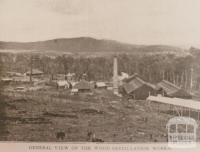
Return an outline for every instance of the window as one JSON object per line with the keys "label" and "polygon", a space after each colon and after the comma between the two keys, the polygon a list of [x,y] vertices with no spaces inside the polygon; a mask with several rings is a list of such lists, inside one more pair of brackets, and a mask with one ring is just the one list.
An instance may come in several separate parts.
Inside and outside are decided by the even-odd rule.
{"label": "window", "polygon": [[193,133],[194,131],[194,126],[192,125],[187,125],[187,132],[189,133]]}
{"label": "window", "polygon": [[177,125],[173,124],[169,126],[170,128],[170,133],[176,133],[176,126]]}
{"label": "window", "polygon": [[177,127],[177,133],[186,133],[186,124],[178,124]]}

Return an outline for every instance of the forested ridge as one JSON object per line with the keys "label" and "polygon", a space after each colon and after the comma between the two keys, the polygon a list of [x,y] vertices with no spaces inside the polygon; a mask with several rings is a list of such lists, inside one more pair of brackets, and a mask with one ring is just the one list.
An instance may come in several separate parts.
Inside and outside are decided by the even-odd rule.
{"label": "forested ridge", "polygon": [[139,53],[145,52],[143,53],[151,52],[155,53],[156,52],[176,52],[178,53],[184,51],[184,50],[178,47],[165,45],[139,45],[124,43],[112,40],[102,39],[97,39],[89,37],[80,37],[76,38],[62,38],[50,40],[43,41],[29,42],[8,42],[0,41],[0,49],[3,50],[23,50],[27,51],[34,50],[38,50],[42,52],[45,51],[50,51],[62,53],[65,52],[77,53],[84,52],[93,52],[101,53],[99,52],[106,53],[111,52],[130,53],[134,53],[141,52]]}

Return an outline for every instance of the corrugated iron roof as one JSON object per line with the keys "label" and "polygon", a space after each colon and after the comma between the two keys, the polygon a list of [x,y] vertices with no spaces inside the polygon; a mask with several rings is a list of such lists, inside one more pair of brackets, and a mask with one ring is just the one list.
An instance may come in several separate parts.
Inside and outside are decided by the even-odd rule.
{"label": "corrugated iron roof", "polygon": [[146,82],[141,78],[137,75],[139,74],[135,74],[133,75],[129,78],[125,80],[126,82],[123,86],[126,92],[129,93],[130,93],[143,86],[144,85],[146,85],[154,89],[156,89],[156,86],[150,83]]}
{"label": "corrugated iron roof", "polygon": [[123,84],[125,85],[123,86],[127,94],[128,92],[128,94],[134,91],[135,89],[136,91],[136,87],[135,86],[128,83],[127,84]]}
{"label": "corrugated iron roof", "polygon": [[180,117],[174,117],[169,120],[167,124],[167,126],[169,126],[173,124],[191,124],[195,126],[196,128],[198,126],[197,122],[192,118],[188,117],[184,117],[182,116]]}
{"label": "corrugated iron roof", "polygon": [[162,103],[169,104],[171,105],[184,107],[193,109],[200,110],[200,102],[198,101],[193,100],[189,99],[174,98],[170,98],[161,96],[149,96],[147,99],[147,101],[153,101]]}
{"label": "corrugated iron roof", "polygon": [[181,90],[181,88],[175,85],[168,81],[164,80],[163,80],[157,84],[158,88],[163,88],[161,89],[165,90],[168,95],[171,95],[180,90]]}
{"label": "corrugated iron roof", "polygon": [[129,77],[124,79],[123,81],[127,83],[134,79],[136,78],[134,77],[139,77],[137,73],[134,74]]}

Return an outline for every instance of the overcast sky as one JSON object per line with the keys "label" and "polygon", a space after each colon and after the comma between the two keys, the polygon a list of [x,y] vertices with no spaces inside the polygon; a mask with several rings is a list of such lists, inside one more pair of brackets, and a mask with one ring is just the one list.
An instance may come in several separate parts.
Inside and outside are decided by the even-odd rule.
{"label": "overcast sky", "polygon": [[200,21],[199,17],[200,13],[200,0],[0,0],[0,40],[5,41],[36,41],[56,38],[88,36],[90,37],[111,39],[136,44],[166,44],[182,46],[200,46]]}

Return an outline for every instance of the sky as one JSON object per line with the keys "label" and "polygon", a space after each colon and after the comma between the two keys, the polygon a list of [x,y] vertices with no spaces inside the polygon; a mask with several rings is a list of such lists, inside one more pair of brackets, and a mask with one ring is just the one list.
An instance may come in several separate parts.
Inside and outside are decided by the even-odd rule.
{"label": "sky", "polygon": [[189,47],[190,46],[200,46],[200,20],[198,16],[200,13],[200,0],[0,0],[0,41],[37,41],[58,38],[85,37],[92,37],[100,39],[110,39],[135,44],[161,44],[183,46]]}

